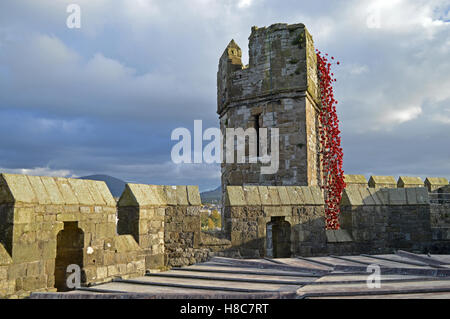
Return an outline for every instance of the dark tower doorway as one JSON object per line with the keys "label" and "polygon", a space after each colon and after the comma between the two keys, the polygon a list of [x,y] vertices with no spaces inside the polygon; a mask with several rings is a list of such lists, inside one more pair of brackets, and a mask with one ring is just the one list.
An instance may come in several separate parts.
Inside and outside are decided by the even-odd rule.
{"label": "dark tower doorway", "polygon": [[64,229],[59,232],[57,236],[57,253],[55,263],[55,288],[59,291],[66,291],[71,290],[67,287],[66,280],[69,274],[67,274],[67,267],[73,264],[78,265],[81,269],[83,266],[84,233],[78,226],[78,222],[64,222]]}
{"label": "dark tower doorway", "polygon": [[284,220],[285,217],[271,217],[271,221],[266,225],[266,256],[273,258],[287,258],[291,257],[291,228],[290,223]]}

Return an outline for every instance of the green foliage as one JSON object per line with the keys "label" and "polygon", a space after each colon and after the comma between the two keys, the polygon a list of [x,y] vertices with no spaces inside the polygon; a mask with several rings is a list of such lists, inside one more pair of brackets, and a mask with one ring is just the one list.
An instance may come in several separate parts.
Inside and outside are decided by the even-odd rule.
{"label": "green foliage", "polygon": [[209,229],[208,228],[208,223],[209,217],[207,212],[203,213],[202,211],[200,218],[201,220],[201,228],[205,230]]}
{"label": "green foliage", "polygon": [[215,228],[215,225],[212,219],[210,218],[208,218],[208,229],[212,230],[213,229]]}
{"label": "green foliage", "polygon": [[221,223],[222,219],[219,212],[215,209],[211,214],[210,218],[211,218],[214,223],[214,224],[216,227],[220,227],[222,226]]}
{"label": "green foliage", "polygon": [[208,217],[208,213],[202,213],[201,218],[201,226],[202,230],[212,230],[216,228],[221,228],[221,215],[217,210],[213,210],[211,214]]}

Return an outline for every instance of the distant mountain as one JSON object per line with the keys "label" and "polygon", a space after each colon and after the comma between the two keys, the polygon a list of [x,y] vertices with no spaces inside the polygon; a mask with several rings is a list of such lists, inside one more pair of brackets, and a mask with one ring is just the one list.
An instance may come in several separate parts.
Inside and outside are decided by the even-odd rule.
{"label": "distant mountain", "polygon": [[[117,178],[107,175],[103,175],[97,174],[99,175],[91,175],[78,178],[80,179],[102,181],[104,181],[108,187],[110,191],[114,197],[120,197],[123,192],[124,188],[125,188],[126,182]],[[216,204],[221,202],[222,194],[221,185],[215,189],[210,191],[207,191],[200,193],[202,203],[207,203]]]}
{"label": "distant mountain", "polygon": [[221,186],[220,186],[215,189],[210,191],[207,191],[200,193],[202,203],[220,203],[221,201],[222,195],[222,191]]}
{"label": "distant mountain", "polygon": [[104,181],[108,187],[110,191],[114,197],[120,197],[125,187],[126,184],[127,183],[119,179],[106,175],[91,175],[89,176],[80,177],[80,179],[94,180],[99,181]]}

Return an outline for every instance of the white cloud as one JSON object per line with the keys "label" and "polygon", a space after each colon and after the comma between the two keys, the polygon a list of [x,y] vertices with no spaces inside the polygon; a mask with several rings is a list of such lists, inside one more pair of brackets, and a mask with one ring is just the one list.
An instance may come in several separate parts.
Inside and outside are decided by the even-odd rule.
{"label": "white cloud", "polygon": [[70,170],[57,170],[51,169],[47,167],[23,168],[14,169],[6,168],[1,168],[0,166],[0,172],[4,173],[17,174],[22,174],[36,176],[42,176],[63,177],[76,178],[79,176],[77,176]]}
{"label": "white cloud", "polygon": [[443,114],[436,114],[432,116],[432,120],[438,123],[442,123],[445,124],[450,125],[450,111],[448,110],[449,115]]}
{"label": "white cloud", "polygon": [[241,8],[246,8],[251,6],[253,1],[254,0],[239,0],[238,3],[238,7]]}
{"label": "white cloud", "polygon": [[349,74],[354,75],[360,75],[368,72],[369,71],[369,67],[367,65],[363,65],[355,63],[356,64],[352,64],[347,67],[345,67],[345,70],[347,70]]}
{"label": "white cloud", "polygon": [[401,0],[379,0],[375,1],[361,1],[360,7],[362,12],[366,12],[366,21],[367,27],[378,28],[393,32],[409,32],[413,29],[424,28],[429,32],[428,35],[431,36],[435,28],[444,26],[449,24],[434,15],[437,7],[443,5],[444,1],[425,1],[421,0],[417,1]]}
{"label": "white cloud", "polygon": [[401,124],[412,120],[417,118],[422,112],[422,111],[421,107],[415,106],[417,107],[411,107],[399,110],[393,110],[386,112],[388,113],[383,116],[383,121],[393,122],[393,123],[397,124]]}

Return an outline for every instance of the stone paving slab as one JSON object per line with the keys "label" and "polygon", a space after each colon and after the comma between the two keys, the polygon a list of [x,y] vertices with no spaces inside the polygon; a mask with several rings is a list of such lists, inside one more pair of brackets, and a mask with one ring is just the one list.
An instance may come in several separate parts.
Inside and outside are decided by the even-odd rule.
{"label": "stone paving slab", "polygon": [[252,294],[235,292],[227,292],[202,290],[190,292],[189,294],[179,293],[179,291],[171,292],[147,293],[136,293],[132,292],[122,293],[104,292],[102,293],[86,291],[78,291],[62,293],[47,293],[43,292],[31,294],[30,299],[184,299],[182,300],[190,299],[242,299],[248,300],[275,299],[294,299],[296,296],[295,292],[275,292],[253,293]]}
{"label": "stone paving slab", "polygon": [[283,263],[283,264],[295,267],[301,267],[307,269],[311,269],[312,271],[316,270],[331,271],[332,269],[333,268],[329,267],[319,264],[300,259],[294,258],[277,258],[273,260]]}
{"label": "stone paving slab", "polygon": [[174,268],[174,270],[186,272],[197,271],[207,273],[219,273],[242,274],[257,274],[261,276],[268,275],[286,276],[290,276],[299,277],[297,276],[305,277],[309,277],[313,276],[316,277],[320,277],[320,275],[314,275],[309,272],[298,272],[286,271],[275,269],[263,269],[247,267],[243,267],[215,266],[205,266],[202,264],[194,265],[187,267],[178,268]]}
{"label": "stone paving slab", "polygon": [[203,279],[176,278],[164,277],[158,277],[149,275],[151,276],[140,277],[127,280],[127,283],[146,284],[154,286],[162,285],[206,288],[209,287],[219,290],[225,288],[232,288],[245,290],[266,291],[291,290],[295,289],[295,286],[284,284],[282,282],[269,284],[267,283],[240,282],[230,281],[225,281],[214,279],[207,280]]}
{"label": "stone paving slab", "polygon": [[[446,265],[450,265],[450,255],[431,255],[432,258],[440,261]],[[419,255],[422,256],[428,256],[426,255]]]}
{"label": "stone paving slab", "polygon": [[416,260],[412,260],[408,258],[404,257],[394,254],[383,254],[381,255],[374,255],[375,257],[379,257],[398,262],[404,265],[403,266],[403,267],[407,267],[407,265],[420,266],[418,267],[426,268],[431,268],[429,269],[433,268],[422,262],[420,262]]}
{"label": "stone paving slab", "polygon": [[345,256],[344,258],[350,259],[353,260],[364,263],[368,265],[372,264],[376,264],[380,266],[381,267],[386,267],[393,268],[401,266],[403,268],[424,268],[422,267],[431,268],[425,265],[421,266],[417,266],[400,262],[390,261],[376,258],[367,256]]}
{"label": "stone paving slab", "polygon": [[402,294],[397,294],[375,295],[370,295],[348,296],[341,296],[313,297],[309,297],[306,299],[450,299],[450,293],[444,292],[442,293],[436,293]]}
{"label": "stone paving slab", "polygon": [[157,273],[149,275],[149,277],[157,277],[180,278],[184,278],[210,280],[210,279],[219,280],[224,280],[248,282],[271,282],[291,284],[302,285],[309,282],[314,281],[318,279],[317,277],[305,277],[283,276],[270,275],[252,274],[223,273],[210,273],[190,271],[189,272],[176,270],[172,270],[167,272]]}
{"label": "stone paving slab", "polygon": [[267,259],[236,259],[220,257],[215,257],[210,261],[217,262],[229,265],[249,266],[253,268],[274,269],[289,271],[309,272],[318,273],[326,273],[330,271],[330,268],[325,268],[322,266],[295,260],[292,260],[290,264],[282,262],[278,259],[271,261]]}
{"label": "stone paving slab", "polygon": [[445,268],[447,268],[445,264],[439,260],[427,255],[423,255],[411,253],[406,251],[405,251],[400,250],[396,252],[396,255],[412,260],[417,261],[423,263],[432,267]]}
{"label": "stone paving slab", "polygon": [[[193,293],[204,293],[206,294],[219,291],[221,290],[205,289],[201,289],[189,288],[185,287],[181,290],[179,286],[174,287],[166,286],[154,286],[134,284],[130,283],[116,282],[112,282],[96,286],[95,288],[106,292],[111,291],[121,291],[125,293],[144,293],[148,294],[171,293],[176,293],[185,295],[189,295]],[[245,292],[240,292],[236,291],[236,293],[243,293]]]}
{"label": "stone paving slab", "polygon": [[[34,293],[31,298],[52,298],[56,299],[73,298],[151,299],[168,298],[196,299],[227,298],[311,298],[315,299],[332,298],[365,298],[369,299],[390,298],[406,299],[411,298],[450,298],[450,274],[445,273],[448,269],[433,268],[425,265],[418,266],[407,263],[410,259],[391,254],[372,256],[333,256],[305,258],[251,259],[247,260],[217,257],[207,262],[126,280],[117,279],[116,281],[85,288],[67,293]],[[381,288],[369,288],[366,283],[370,274],[366,272],[367,264],[377,263],[382,267]],[[444,262],[450,261],[450,256],[441,256],[437,255],[432,258]],[[380,257],[392,259],[391,261],[374,259]],[[325,265],[335,265],[330,267]]]}
{"label": "stone paving slab", "polygon": [[[335,266],[339,265],[344,266],[350,266],[361,267],[361,264],[354,262],[343,260],[331,257],[332,256],[329,256],[325,257],[309,257],[308,259],[328,264]],[[349,256],[344,256],[347,257]]]}
{"label": "stone paving slab", "polygon": [[381,283],[381,288],[369,288],[366,283],[342,284],[333,283],[320,285],[308,285],[297,290],[297,294],[301,297],[318,296],[348,295],[357,294],[361,295],[378,294],[389,294],[413,291],[418,293],[419,291],[424,293],[427,292],[438,292],[436,290],[440,289],[447,290],[446,292],[450,292],[450,281],[430,281],[397,282]]}
{"label": "stone paving slab", "polygon": [[[314,284],[326,284],[341,283],[356,282],[356,281],[366,283],[367,279],[370,274],[369,273],[365,274],[354,275],[350,274],[342,275],[324,276],[314,281]],[[446,278],[438,278],[430,276],[424,276],[404,275],[391,274],[387,275],[381,275],[381,282],[402,281],[406,282],[409,281],[425,281],[442,280],[446,280]]]}

